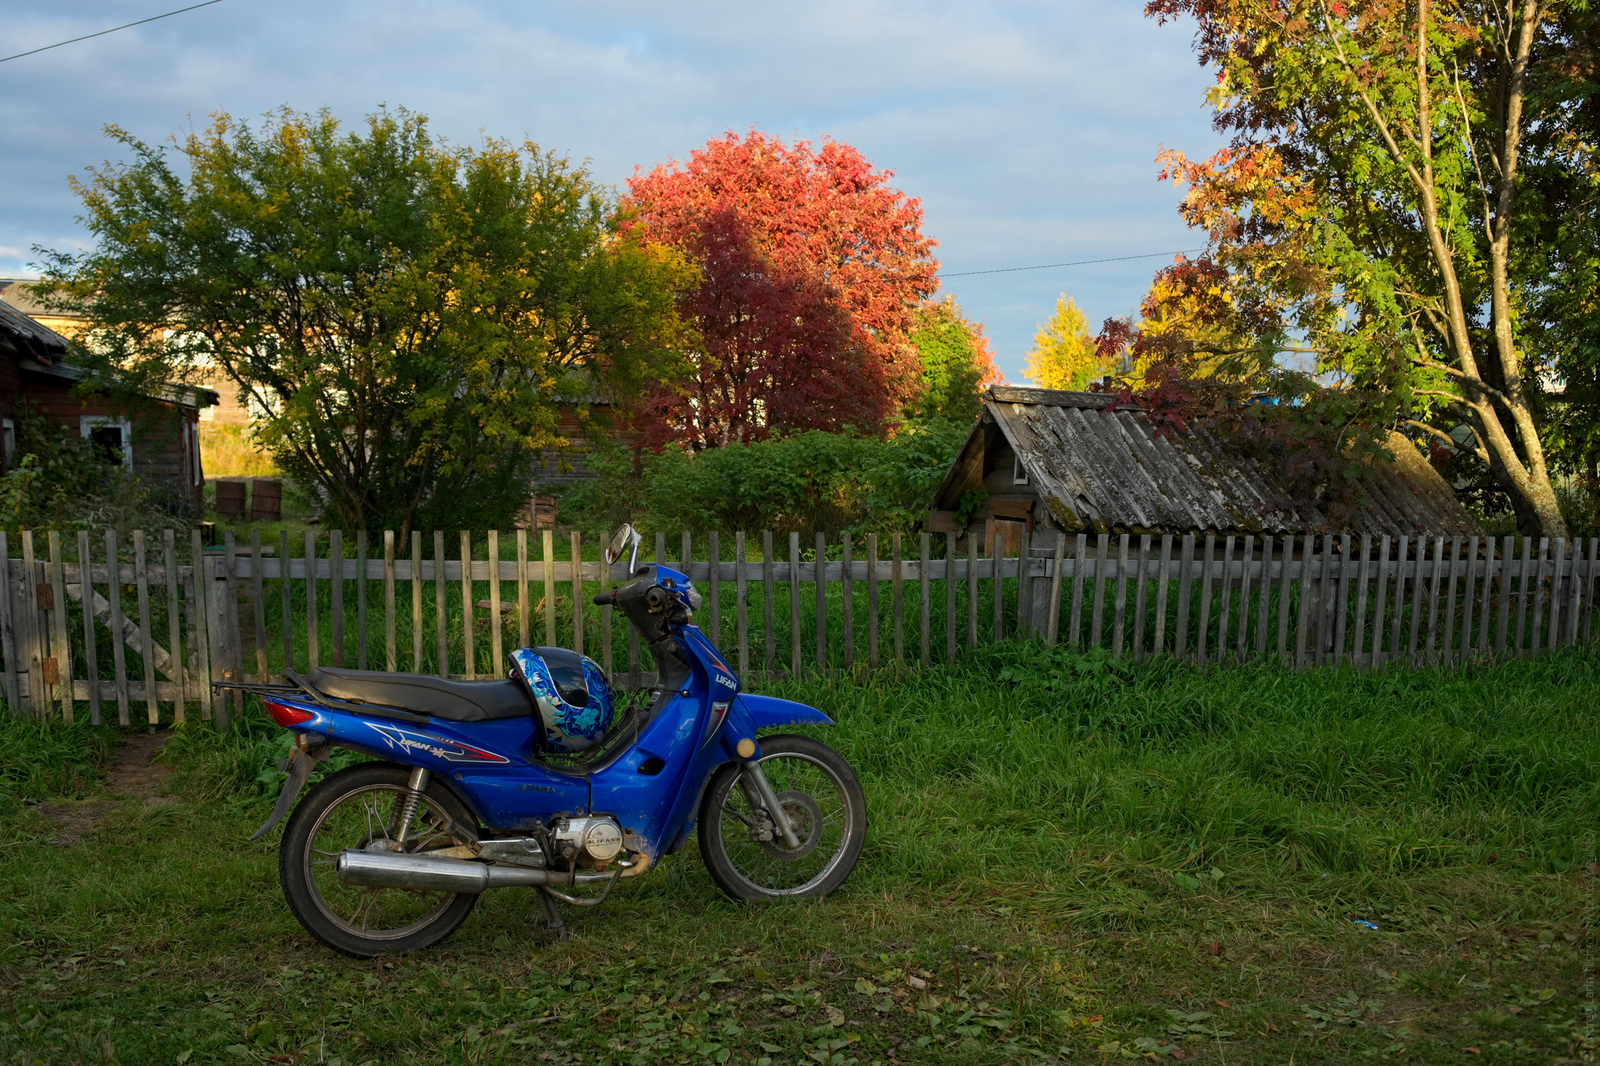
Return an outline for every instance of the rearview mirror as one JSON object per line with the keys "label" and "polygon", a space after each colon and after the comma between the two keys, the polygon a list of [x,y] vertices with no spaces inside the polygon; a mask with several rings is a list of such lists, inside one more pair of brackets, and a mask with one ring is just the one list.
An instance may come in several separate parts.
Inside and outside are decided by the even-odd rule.
{"label": "rearview mirror", "polygon": [[628,575],[632,575],[636,569],[637,553],[642,537],[631,525],[626,523],[617,530],[605,553],[605,561],[608,566],[614,564],[626,553],[631,553],[628,562]]}

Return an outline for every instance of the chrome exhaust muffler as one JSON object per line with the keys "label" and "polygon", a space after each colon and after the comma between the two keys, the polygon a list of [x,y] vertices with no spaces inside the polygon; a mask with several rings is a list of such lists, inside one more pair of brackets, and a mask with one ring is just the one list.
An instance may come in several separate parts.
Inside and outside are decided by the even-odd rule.
{"label": "chrome exhaust muffler", "polygon": [[491,888],[515,886],[541,886],[551,882],[570,883],[571,875],[531,867],[491,865],[469,860],[449,858],[431,858],[427,856],[345,850],[336,859],[335,876],[342,882],[351,886],[479,894]]}

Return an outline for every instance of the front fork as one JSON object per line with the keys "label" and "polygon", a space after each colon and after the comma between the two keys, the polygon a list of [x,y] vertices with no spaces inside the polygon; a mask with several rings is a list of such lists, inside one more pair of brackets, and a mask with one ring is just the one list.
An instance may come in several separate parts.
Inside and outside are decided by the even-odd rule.
{"label": "front fork", "polygon": [[770,783],[767,779],[758,761],[754,760],[744,763],[739,782],[752,806],[760,806],[765,808],[785,846],[791,850],[799,848],[800,842]]}

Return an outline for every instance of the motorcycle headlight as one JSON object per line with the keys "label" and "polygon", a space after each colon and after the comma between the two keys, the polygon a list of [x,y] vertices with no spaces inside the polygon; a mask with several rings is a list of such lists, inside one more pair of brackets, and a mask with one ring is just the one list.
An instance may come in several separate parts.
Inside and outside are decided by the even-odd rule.
{"label": "motorcycle headlight", "polygon": [[691,585],[687,585],[685,590],[691,610],[698,610],[703,601],[701,594]]}

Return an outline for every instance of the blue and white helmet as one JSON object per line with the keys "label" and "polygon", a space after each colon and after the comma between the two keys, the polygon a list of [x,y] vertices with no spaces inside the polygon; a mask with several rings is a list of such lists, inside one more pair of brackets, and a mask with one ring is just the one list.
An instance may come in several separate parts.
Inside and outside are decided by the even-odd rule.
{"label": "blue and white helmet", "polygon": [[545,749],[553,753],[568,754],[580,753],[604,741],[612,726],[614,710],[611,689],[602,669],[595,661],[568,649],[545,647],[521,649],[510,654],[514,673],[527,684],[542,721]]}

